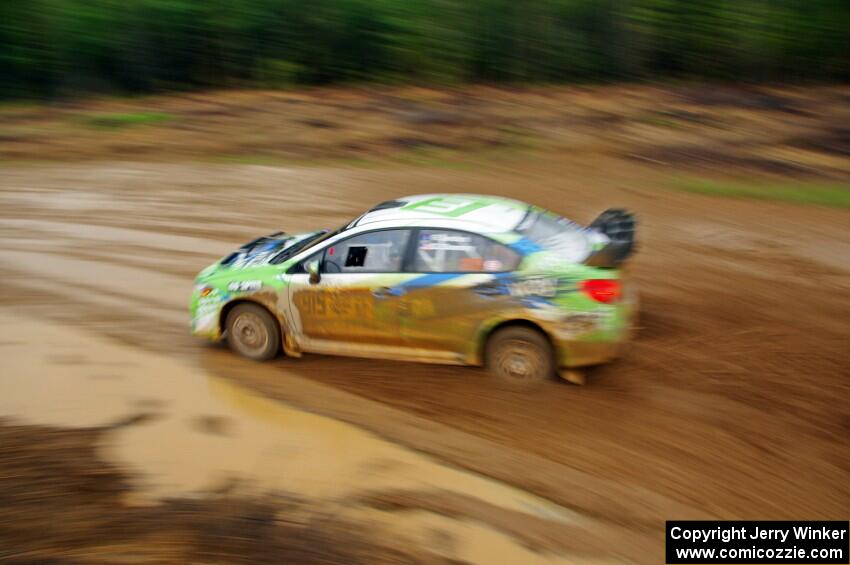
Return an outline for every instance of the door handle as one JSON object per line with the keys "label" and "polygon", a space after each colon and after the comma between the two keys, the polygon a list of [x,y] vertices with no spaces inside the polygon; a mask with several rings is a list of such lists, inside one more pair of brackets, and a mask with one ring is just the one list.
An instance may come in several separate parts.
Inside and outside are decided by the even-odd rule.
{"label": "door handle", "polygon": [[483,285],[473,288],[473,292],[481,296],[486,297],[492,297],[508,293],[504,291],[497,286],[490,284],[492,285]]}
{"label": "door handle", "polygon": [[374,289],[372,293],[374,297],[379,298],[385,298],[389,296],[391,291],[390,287],[383,286],[385,287],[379,287]]}
{"label": "door handle", "polygon": [[401,287],[393,287],[384,286],[373,289],[372,293],[374,297],[379,298],[396,297],[401,296],[405,294],[405,290]]}

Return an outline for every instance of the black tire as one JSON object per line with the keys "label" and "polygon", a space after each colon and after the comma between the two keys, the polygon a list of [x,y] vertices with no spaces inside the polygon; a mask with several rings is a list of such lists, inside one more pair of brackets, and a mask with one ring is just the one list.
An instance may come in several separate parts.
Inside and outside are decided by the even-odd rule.
{"label": "black tire", "polygon": [[277,322],[267,309],[257,304],[245,303],[236,305],[227,315],[226,324],[228,345],[235,353],[256,361],[265,361],[273,358],[278,354],[281,344],[280,330]]}
{"label": "black tire", "polygon": [[554,353],[549,342],[541,332],[528,327],[512,326],[498,330],[488,338],[485,353],[486,369],[504,383],[514,386],[532,386],[553,378],[555,374],[555,366]]}

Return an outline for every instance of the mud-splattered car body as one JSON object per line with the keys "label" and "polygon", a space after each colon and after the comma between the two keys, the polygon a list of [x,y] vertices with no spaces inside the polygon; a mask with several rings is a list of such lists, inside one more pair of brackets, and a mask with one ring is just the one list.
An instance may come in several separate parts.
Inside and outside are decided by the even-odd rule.
{"label": "mud-splattered car body", "polygon": [[627,337],[637,303],[636,290],[623,265],[632,250],[634,225],[630,215],[617,210],[586,228],[535,206],[508,199],[476,195],[421,195],[382,203],[335,232],[321,231],[297,235],[273,234],[250,243],[200,272],[191,301],[192,333],[215,341],[225,337],[227,313],[236,305],[249,300],[267,309],[278,322],[285,353],[296,356],[303,352],[474,365],[483,363],[483,347],[492,331],[507,324],[521,324],[541,330],[551,343],[558,367],[578,367],[612,360]]}

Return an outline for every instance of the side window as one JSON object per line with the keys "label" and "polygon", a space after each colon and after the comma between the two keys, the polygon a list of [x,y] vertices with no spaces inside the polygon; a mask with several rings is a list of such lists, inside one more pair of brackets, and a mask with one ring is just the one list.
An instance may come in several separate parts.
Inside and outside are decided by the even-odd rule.
{"label": "side window", "polygon": [[327,273],[388,272],[397,272],[401,270],[410,234],[408,229],[396,229],[363,233],[338,242],[325,249],[323,271]]}
{"label": "side window", "polygon": [[513,250],[488,238],[475,234],[449,230],[420,230],[414,261],[414,270],[418,272],[492,272],[513,271],[521,260],[519,254]]}
{"label": "side window", "polygon": [[307,265],[314,261],[320,261],[322,257],[323,251],[320,251],[312,254],[298,263],[288,272],[291,273],[301,273],[299,274],[307,273]]}

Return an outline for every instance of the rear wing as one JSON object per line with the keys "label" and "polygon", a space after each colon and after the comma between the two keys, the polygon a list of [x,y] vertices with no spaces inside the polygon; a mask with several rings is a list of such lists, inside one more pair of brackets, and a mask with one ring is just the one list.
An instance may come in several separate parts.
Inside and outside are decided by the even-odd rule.
{"label": "rear wing", "polygon": [[633,214],[623,209],[612,208],[604,211],[590,224],[590,228],[605,235],[609,241],[601,248],[594,251],[583,263],[589,266],[612,268],[620,265],[632,255],[636,248],[635,234],[636,230],[636,221]]}

